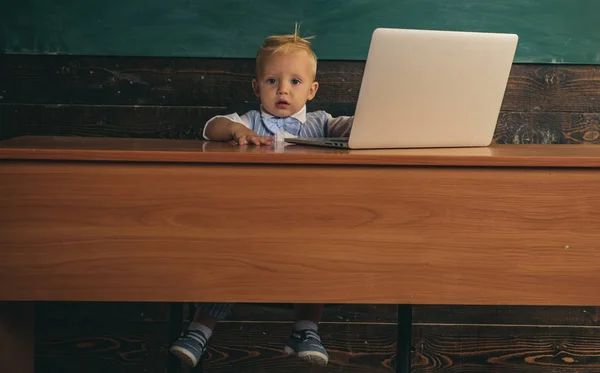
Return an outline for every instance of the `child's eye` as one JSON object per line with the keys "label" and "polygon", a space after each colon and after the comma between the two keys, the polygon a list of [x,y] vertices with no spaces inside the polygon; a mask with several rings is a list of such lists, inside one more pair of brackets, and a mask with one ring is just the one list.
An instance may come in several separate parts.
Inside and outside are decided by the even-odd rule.
{"label": "child's eye", "polygon": [[302,82],[298,79],[294,79],[291,81],[293,85],[296,85],[301,83]]}
{"label": "child's eye", "polygon": [[267,84],[276,84],[276,79],[272,78],[270,78],[266,80]]}

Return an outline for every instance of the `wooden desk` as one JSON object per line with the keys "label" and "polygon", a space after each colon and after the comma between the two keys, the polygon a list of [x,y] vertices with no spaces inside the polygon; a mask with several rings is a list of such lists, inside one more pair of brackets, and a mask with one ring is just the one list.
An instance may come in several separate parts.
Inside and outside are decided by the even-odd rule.
{"label": "wooden desk", "polygon": [[591,145],[494,146],[487,148],[348,151],[295,146],[254,148],[198,141],[80,138],[17,138],[0,143],[0,301],[207,301],[436,304],[600,305],[600,258],[600,147]]}

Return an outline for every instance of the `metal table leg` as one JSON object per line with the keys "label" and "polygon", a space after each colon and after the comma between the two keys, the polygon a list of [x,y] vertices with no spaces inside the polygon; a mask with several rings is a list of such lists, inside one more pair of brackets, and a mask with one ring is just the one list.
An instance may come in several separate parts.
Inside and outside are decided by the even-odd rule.
{"label": "metal table leg", "polygon": [[398,305],[397,337],[396,366],[396,373],[411,373],[412,342],[412,305]]}

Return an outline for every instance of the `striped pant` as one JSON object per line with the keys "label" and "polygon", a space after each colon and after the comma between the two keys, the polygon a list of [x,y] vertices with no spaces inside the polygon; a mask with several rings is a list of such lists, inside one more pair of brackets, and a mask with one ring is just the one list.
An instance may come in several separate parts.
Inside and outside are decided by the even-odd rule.
{"label": "striped pant", "polygon": [[218,320],[222,320],[226,318],[230,313],[234,303],[195,303],[195,306],[205,314],[213,317]]}

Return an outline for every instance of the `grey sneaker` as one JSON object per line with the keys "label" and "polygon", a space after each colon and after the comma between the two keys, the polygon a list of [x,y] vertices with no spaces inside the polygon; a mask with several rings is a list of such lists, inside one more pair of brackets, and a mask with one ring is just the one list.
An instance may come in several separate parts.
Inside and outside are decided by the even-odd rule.
{"label": "grey sneaker", "polygon": [[193,367],[197,365],[207,348],[207,339],[202,331],[192,330],[188,330],[181,334],[183,335],[173,343],[169,351],[181,359],[184,364]]}
{"label": "grey sneaker", "polygon": [[329,357],[326,350],[322,344],[319,336],[316,331],[308,329],[310,330],[293,331],[286,342],[284,349],[284,352],[292,356],[296,356],[299,358],[312,364],[323,366],[327,365]]}

